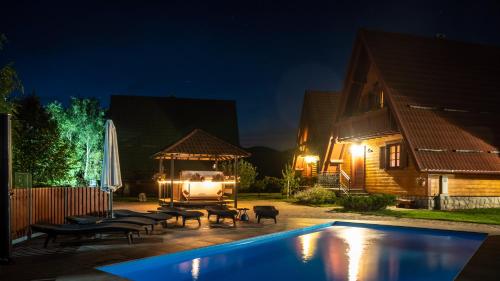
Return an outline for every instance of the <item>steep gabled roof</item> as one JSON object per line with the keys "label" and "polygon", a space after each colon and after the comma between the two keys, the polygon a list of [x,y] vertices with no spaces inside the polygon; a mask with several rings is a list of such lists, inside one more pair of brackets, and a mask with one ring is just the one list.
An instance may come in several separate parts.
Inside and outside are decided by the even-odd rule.
{"label": "steep gabled roof", "polygon": [[239,147],[236,146],[222,140],[200,129],[195,129],[184,137],[153,155],[154,159],[167,159],[196,160],[228,160],[236,158],[248,157],[250,154]]}
{"label": "steep gabled roof", "polygon": [[500,119],[498,107],[500,103],[500,47],[465,43],[455,41],[376,31],[360,30],[357,42],[363,45],[366,52],[385,88],[387,98],[403,134],[407,141],[420,171],[428,172],[500,174],[500,158],[498,153],[500,145],[500,127],[498,123]]}
{"label": "steep gabled roof", "polygon": [[313,153],[317,153],[323,157],[328,144],[331,132],[334,124],[333,120],[337,107],[337,102],[339,97],[339,93],[334,91],[325,91],[309,90],[305,92],[300,124],[299,133],[303,131],[307,128],[308,137],[307,146]]}

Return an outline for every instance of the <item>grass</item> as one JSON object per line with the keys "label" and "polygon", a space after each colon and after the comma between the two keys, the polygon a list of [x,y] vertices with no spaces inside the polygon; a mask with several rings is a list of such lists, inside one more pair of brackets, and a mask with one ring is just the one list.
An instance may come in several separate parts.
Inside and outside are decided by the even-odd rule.
{"label": "grass", "polygon": [[362,214],[367,214],[385,216],[389,216],[401,218],[424,219],[439,220],[463,222],[500,225],[500,208],[491,208],[489,209],[475,209],[459,210],[445,211],[433,210],[411,209],[388,209],[371,212],[366,212]]}
{"label": "grass", "polygon": [[243,201],[264,200],[285,201],[287,200],[286,196],[281,194],[282,193],[238,193],[238,200]]}
{"label": "grass", "polygon": [[[286,196],[279,193],[240,193],[242,192],[238,193],[238,200],[243,201],[264,200],[283,201],[287,201]],[[138,202],[138,198],[136,197],[125,197],[117,196],[115,195],[113,199],[115,200],[113,201],[124,202]],[[151,197],[147,196],[147,202],[157,202],[158,200],[156,196]],[[233,197],[229,197],[230,200]]]}

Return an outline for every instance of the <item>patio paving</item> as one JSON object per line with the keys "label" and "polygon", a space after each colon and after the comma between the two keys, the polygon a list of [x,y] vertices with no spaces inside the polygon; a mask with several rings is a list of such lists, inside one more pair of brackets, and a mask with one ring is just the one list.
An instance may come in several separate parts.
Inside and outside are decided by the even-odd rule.
{"label": "patio paving", "polygon": [[[204,216],[201,227],[194,221],[188,221],[186,229],[170,224],[168,229],[157,228],[154,235],[148,235],[142,234],[140,238],[135,239],[135,244],[129,246],[122,237],[117,236],[112,239],[85,241],[76,241],[69,238],[63,238],[57,243],[51,243],[47,249],[43,249],[43,238],[37,238],[14,246],[14,264],[0,266],[0,280],[121,280],[113,276],[102,273],[93,268],[112,263],[218,244],[271,233],[299,228],[336,220],[343,220],[369,222],[383,224],[410,226],[481,232],[489,232],[490,236],[473,258],[458,280],[470,280],[480,272],[482,281],[491,280],[496,280],[496,274],[500,265],[499,259],[500,253],[500,226],[440,221],[419,220],[411,219],[361,215],[348,213],[330,213],[331,208],[317,208],[295,205],[284,202],[264,201],[242,201],[238,207],[251,207],[255,205],[275,205],[280,211],[277,225],[271,220],[265,220],[262,224],[238,222],[236,228],[232,227],[230,221],[221,225],[209,224]],[[152,210],[156,208],[156,203],[124,203],[116,202],[115,209],[125,208],[141,211]],[[250,210],[252,222],[254,214]]]}

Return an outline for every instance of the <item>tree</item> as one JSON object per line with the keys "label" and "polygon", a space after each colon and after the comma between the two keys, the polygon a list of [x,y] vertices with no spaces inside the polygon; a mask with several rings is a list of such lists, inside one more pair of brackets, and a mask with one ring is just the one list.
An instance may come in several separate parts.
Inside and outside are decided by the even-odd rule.
{"label": "tree", "polygon": [[[21,91],[22,93],[23,88],[21,83],[14,68],[12,63],[10,63],[0,68],[0,113],[13,113],[14,109],[14,105],[11,99],[11,95],[16,91]],[[2,34],[0,34],[0,52],[3,48],[3,46],[6,41],[6,37]]]}
{"label": "tree", "polygon": [[299,187],[300,179],[297,175],[291,164],[287,164],[282,172],[283,179],[283,186],[284,190],[283,190],[287,195],[288,198],[292,192],[296,191]]}
{"label": "tree", "polygon": [[32,178],[34,186],[49,185],[59,185],[64,183],[67,179],[69,162],[68,157],[69,149],[68,145],[61,141],[60,135],[57,125],[40,103],[39,98],[33,94],[25,97],[18,101],[15,115],[16,119],[16,123],[13,130],[13,166],[15,171],[20,172],[28,172],[32,174]]}
{"label": "tree", "polygon": [[82,184],[82,181],[87,182],[91,180],[96,180],[100,178],[101,170],[104,133],[104,111],[100,106],[99,101],[95,99],[90,99],[76,98],[72,97],[70,103],[69,107],[65,108],[57,101],[48,105],[48,110],[56,121],[61,133],[61,138],[65,141],[71,143],[72,151],[70,158],[74,164],[71,166],[70,173],[73,178],[72,185]]}
{"label": "tree", "polygon": [[[246,161],[241,159],[242,160],[238,160],[238,174],[240,179],[239,182],[239,187],[243,189],[248,188],[254,184],[258,173],[256,167],[250,163]],[[227,161],[222,163],[220,167],[223,172],[227,175],[234,175],[234,161]]]}

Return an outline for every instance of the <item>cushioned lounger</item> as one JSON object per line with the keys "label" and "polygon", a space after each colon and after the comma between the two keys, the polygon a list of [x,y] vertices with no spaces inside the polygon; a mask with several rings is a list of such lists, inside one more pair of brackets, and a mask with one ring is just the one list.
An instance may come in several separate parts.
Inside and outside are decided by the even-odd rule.
{"label": "cushioned lounger", "polygon": [[161,206],[163,207],[158,207],[157,212],[167,214],[176,217],[176,222],[180,216],[182,219],[182,225],[185,226],[186,219],[187,220],[197,220],[199,225],[201,226],[201,222],[200,218],[204,215],[202,212],[196,211],[190,211],[179,208],[173,207]]}
{"label": "cushioned lounger", "polygon": [[114,210],[113,213],[116,217],[140,217],[152,219],[156,221],[157,222],[159,222],[163,223],[166,228],[167,224],[167,220],[171,218],[172,218],[172,216],[168,214],[164,213],[144,213],[128,210],[123,209],[121,210]]}
{"label": "cushioned lounger", "polygon": [[206,208],[208,214],[208,218],[209,220],[211,215],[216,215],[217,220],[216,220],[218,224],[220,219],[228,218],[232,219],[233,223],[233,226],[236,226],[236,221],[237,211],[235,210],[229,209],[228,207],[224,206],[211,206]]}
{"label": "cushioned lounger", "polygon": [[46,239],[44,243],[44,247],[47,247],[48,243],[51,239],[54,241],[58,235],[91,235],[107,233],[123,233],[127,238],[130,245],[133,241],[132,233],[138,233],[142,230],[142,226],[132,224],[122,223],[112,222],[114,223],[103,223],[82,225],[76,224],[35,224],[31,226],[32,231],[37,232],[41,232],[47,234]]}
{"label": "cushioned lounger", "polygon": [[276,217],[279,213],[279,211],[273,206],[254,206],[253,209],[257,219],[257,222],[260,223],[260,221],[263,217],[264,218],[274,219],[274,222],[277,223],[277,221]]}
{"label": "cushioned lounger", "polygon": [[112,222],[119,222],[132,224],[137,225],[144,227],[147,235],[149,232],[149,226],[153,232],[154,226],[157,222],[153,219],[144,217],[130,217],[110,218],[106,218],[94,216],[83,215],[81,216],[70,216],[66,218],[68,222],[78,224],[84,224],[82,225],[89,224],[101,223]]}

